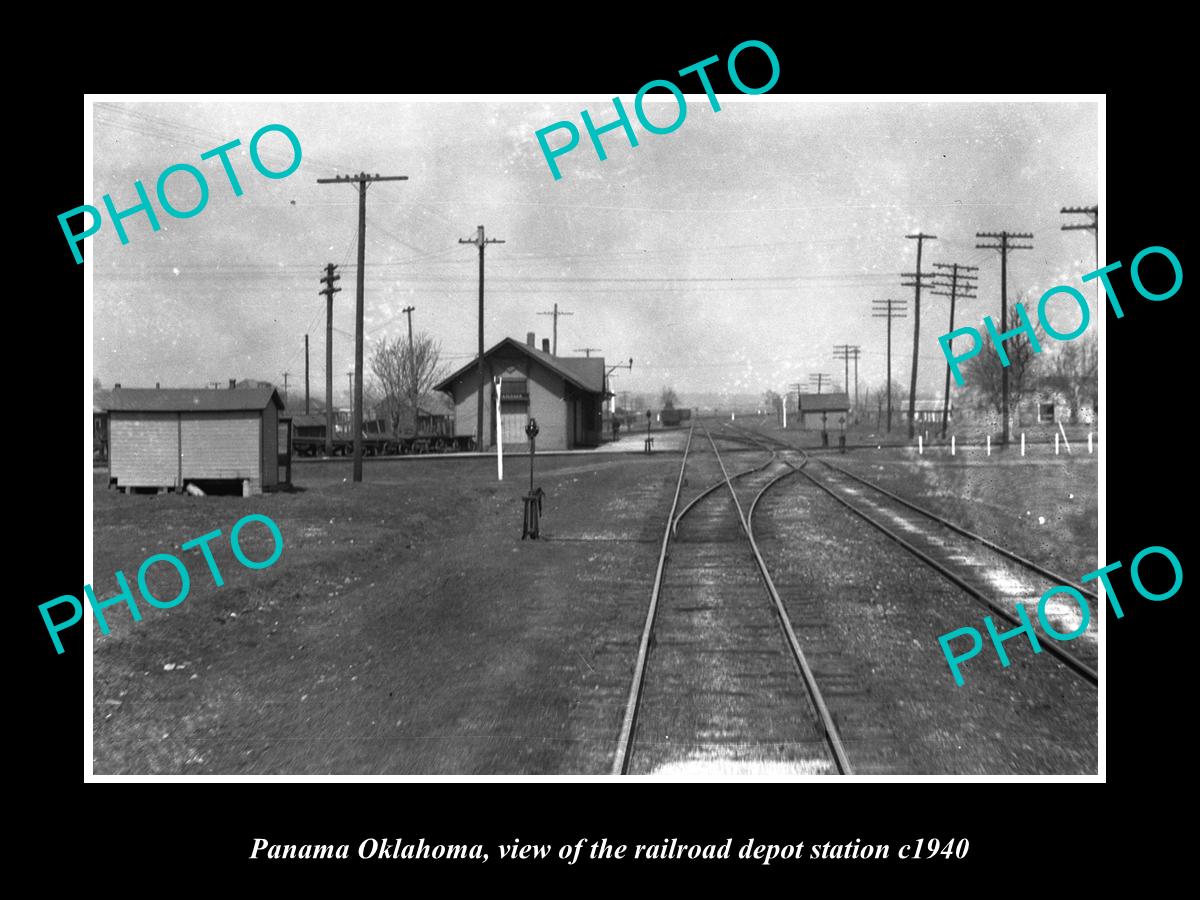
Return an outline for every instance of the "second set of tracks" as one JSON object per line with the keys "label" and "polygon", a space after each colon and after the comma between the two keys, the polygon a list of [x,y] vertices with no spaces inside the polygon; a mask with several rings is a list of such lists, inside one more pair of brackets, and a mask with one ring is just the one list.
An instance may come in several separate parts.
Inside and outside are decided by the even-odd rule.
{"label": "second set of tracks", "polygon": [[[976,601],[995,618],[1016,625],[1015,604],[1039,596],[1048,586],[1073,583],[1005,548],[836,465],[759,432],[727,425],[716,438],[701,424],[690,430],[667,524],[612,767],[613,774],[686,773],[693,767],[726,773],[855,774],[838,722],[850,721],[853,740],[861,741],[872,729],[855,704],[859,689],[842,665],[836,639],[827,636],[821,612],[810,612],[803,597],[782,598],[754,535],[754,515],[765,495],[783,481],[800,477],[885,534]],[[1058,601],[1047,606],[1048,618],[1060,633],[1080,627],[1084,637],[1069,648],[1043,634],[1041,648],[1056,658],[1064,672],[1096,687],[1096,595],[1081,588],[1090,621],[1082,628],[1077,605]],[[763,455],[759,464],[733,471],[717,442]],[[832,692],[843,721],[832,713],[821,688]],[[818,660],[819,679],[804,650]],[[802,628],[794,628],[792,615],[800,615]]]}

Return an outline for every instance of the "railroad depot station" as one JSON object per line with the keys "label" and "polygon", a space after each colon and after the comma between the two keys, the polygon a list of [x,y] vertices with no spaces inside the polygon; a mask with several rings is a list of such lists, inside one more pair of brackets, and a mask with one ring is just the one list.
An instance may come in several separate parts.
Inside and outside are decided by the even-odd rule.
{"label": "railroad depot station", "polygon": [[[544,339],[541,350],[535,346],[535,333],[529,332],[524,343],[508,337],[486,351],[483,358],[484,432],[487,436],[485,447],[495,447],[497,442],[496,401],[499,391],[500,411],[500,437],[503,443],[513,446],[527,442],[525,428],[529,419],[536,419],[540,430],[537,440],[538,449],[559,450],[596,446],[601,442],[604,400],[611,396],[605,386],[605,363],[603,357],[559,357],[551,353],[549,340]],[[436,385],[435,389],[446,393],[453,401],[456,433],[469,434],[477,429],[477,409],[480,381],[480,368],[477,360],[473,360]]]}

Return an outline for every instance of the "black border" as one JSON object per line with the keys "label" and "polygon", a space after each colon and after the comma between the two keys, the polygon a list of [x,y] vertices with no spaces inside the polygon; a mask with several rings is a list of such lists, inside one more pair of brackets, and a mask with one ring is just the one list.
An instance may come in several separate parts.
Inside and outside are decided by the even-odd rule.
{"label": "black border", "polygon": [[[894,841],[921,836],[970,838],[973,850],[965,863],[914,869],[922,880],[1007,870],[1024,854],[1063,845],[1087,858],[1113,822],[1098,792],[1111,787],[1016,783],[859,786],[812,785],[598,785],[576,784],[221,785],[216,790],[161,784],[82,785],[80,743],[82,629],[67,633],[64,657],[49,651],[36,603],[78,589],[78,571],[61,559],[56,539],[78,528],[78,379],[54,326],[79,300],[82,271],[66,252],[55,216],[81,203],[79,149],[82,92],[61,88],[45,92],[30,113],[38,125],[41,177],[18,186],[28,191],[39,274],[19,304],[33,313],[23,334],[45,349],[45,360],[16,381],[36,384],[39,409],[66,407],[66,435],[32,457],[40,477],[18,476],[14,506],[23,511],[13,560],[39,560],[22,568],[16,599],[26,657],[16,689],[21,705],[14,773],[30,774],[43,795],[31,812],[35,834],[64,834],[66,821],[82,822],[84,860],[117,859],[128,836],[136,839],[138,871],[187,872],[188,883],[220,883],[230,875],[277,883],[282,877],[339,878],[351,867],[405,885],[411,870],[394,862],[253,866],[245,859],[255,836],[286,842],[352,843],[369,836],[493,843],[511,839],[556,844],[583,836],[632,843],[672,836],[701,842],[752,834],[759,841],[834,840]],[[1124,260],[1126,275],[1113,278],[1127,311],[1120,322],[1108,315],[1108,560],[1125,560],[1150,543],[1170,547],[1188,569],[1180,511],[1188,482],[1183,435],[1190,413],[1185,376],[1185,293],[1158,304],[1138,299],[1127,281],[1128,262],[1145,245],[1167,245],[1187,268],[1183,230],[1183,141],[1172,130],[1179,114],[1169,93],[1132,87],[1108,94],[1107,260]],[[383,38],[373,38],[365,49],[388,62],[330,80],[319,59],[320,30],[294,38],[307,49],[303,67],[278,50],[288,91],[597,92],[630,97],[644,81],[718,53],[749,36],[768,42],[779,55],[782,77],[772,93],[820,91],[935,90],[951,86],[923,79],[913,58],[894,50],[864,66],[875,45],[856,38],[843,55],[812,56],[822,42],[844,48],[837,36],[799,28],[713,28],[704,37],[624,25],[584,41],[577,26],[520,43],[443,35],[422,55],[409,52],[419,34],[397,37],[406,52],[387,51]],[[1127,579],[1117,578],[1126,618],[1108,618],[1108,783],[1121,792],[1139,790],[1148,773],[1169,777],[1179,763],[1159,759],[1178,733],[1176,710],[1189,682],[1184,671],[1185,593],[1159,605],[1133,598]],[[202,92],[254,88],[268,81],[237,72],[171,77],[88,84],[98,90]],[[1074,68],[1048,84],[1044,68],[1025,77],[961,77],[959,90],[1096,90],[1100,81]],[[730,867],[730,872],[796,880],[812,867]],[[822,867],[822,875],[881,873],[891,881],[900,867]],[[561,876],[584,868],[513,866],[520,878]],[[685,863],[640,867],[639,871],[679,872]],[[586,871],[624,873],[629,867],[611,862]],[[692,873],[714,878],[715,870],[691,866]],[[490,865],[481,871],[490,878],[506,870]],[[422,874],[450,873],[445,863]],[[43,840],[49,858],[60,849]]]}

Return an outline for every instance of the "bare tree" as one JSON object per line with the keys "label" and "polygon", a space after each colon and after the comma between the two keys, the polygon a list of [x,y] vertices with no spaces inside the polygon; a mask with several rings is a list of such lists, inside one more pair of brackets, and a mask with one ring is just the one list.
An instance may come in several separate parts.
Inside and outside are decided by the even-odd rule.
{"label": "bare tree", "polygon": [[[869,410],[872,403],[876,406],[875,426],[880,427],[885,420],[888,400],[888,384],[885,379],[875,386],[866,388],[863,399],[862,406]],[[893,413],[893,425],[902,421],[907,414],[907,402],[909,391],[909,386],[895,379],[891,379],[891,401]]]}
{"label": "bare tree", "polygon": [[763,404],[775,415],[780,415],[781,406],[783,399],[778,393],[772,390],[766,390],[763,395]]}
{"label": "bare tree", "polygon": [[1093,331],[1071,341],[1058,344],[1045,362],[1045,376],[1043,380],[1045,385],[1059,392],[1070,401],[1070,423],[1077,423],[1079,410],[1083,404],[1088,403],[1095,409],[1098,397],[1098,345]]}
{"label": "bare tree", "polygon": [[662,409],[674,409],[679,400],[678,396],[672,387],[665,387],[661,390],[660,397],[660,404]]}
{"label": "bare tree", "polygon": [[[988,341],[978,355],[962,364],[963,390],[966,397],[976,408],[993,410],[1000,416],[1004,416],[1003,403],[1003,366],[993,346]],[[1004,343],[1004,349],[1009,361],[1008,370],[1010,416],[1019,407],[1021,402],[1041,388],[1042,358],[1024,331]],[[1039,321],[1034,320],[1032,326],[1038,345],[1044,347],[1048,339]]]}
{"label": "bare tree", "polygon": [[419,403],[445,375],[445,369],[440,364],[440,344],[425,332],[414,337],[411,349],[407,338],[381,339],[373,347],[370,363],[371,369],[378,383],[380,398],[379,409],[386,416],[391,432],[399,434],[402,421],[414,434],[417,430],[417,419]]}

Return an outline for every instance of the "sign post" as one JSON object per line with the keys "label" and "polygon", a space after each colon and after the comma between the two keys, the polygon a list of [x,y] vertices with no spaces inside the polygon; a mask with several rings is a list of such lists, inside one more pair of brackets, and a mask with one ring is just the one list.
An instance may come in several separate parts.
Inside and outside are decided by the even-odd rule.
{"label": "sign post", "polygon": [[540,523],[541,503],[544,491],[534,489],[534,465],[535,443],[539,430],[536,419],[532,418],[528,421],[525,432],[529,440],[530,468],[530,487],[529,494],[524,497],[524,522],[522,540],[528,537],[535,540],[539,538],[540,530]]}
{"label": "sign post", "polygon": [[503,481],[503,460],[502,437],[501,403],[502,385],[502,378],[498,376],[494,378],[495,393],[496,397],[495,402],[495,426],[497,453],[497,470],[498,480]]}

